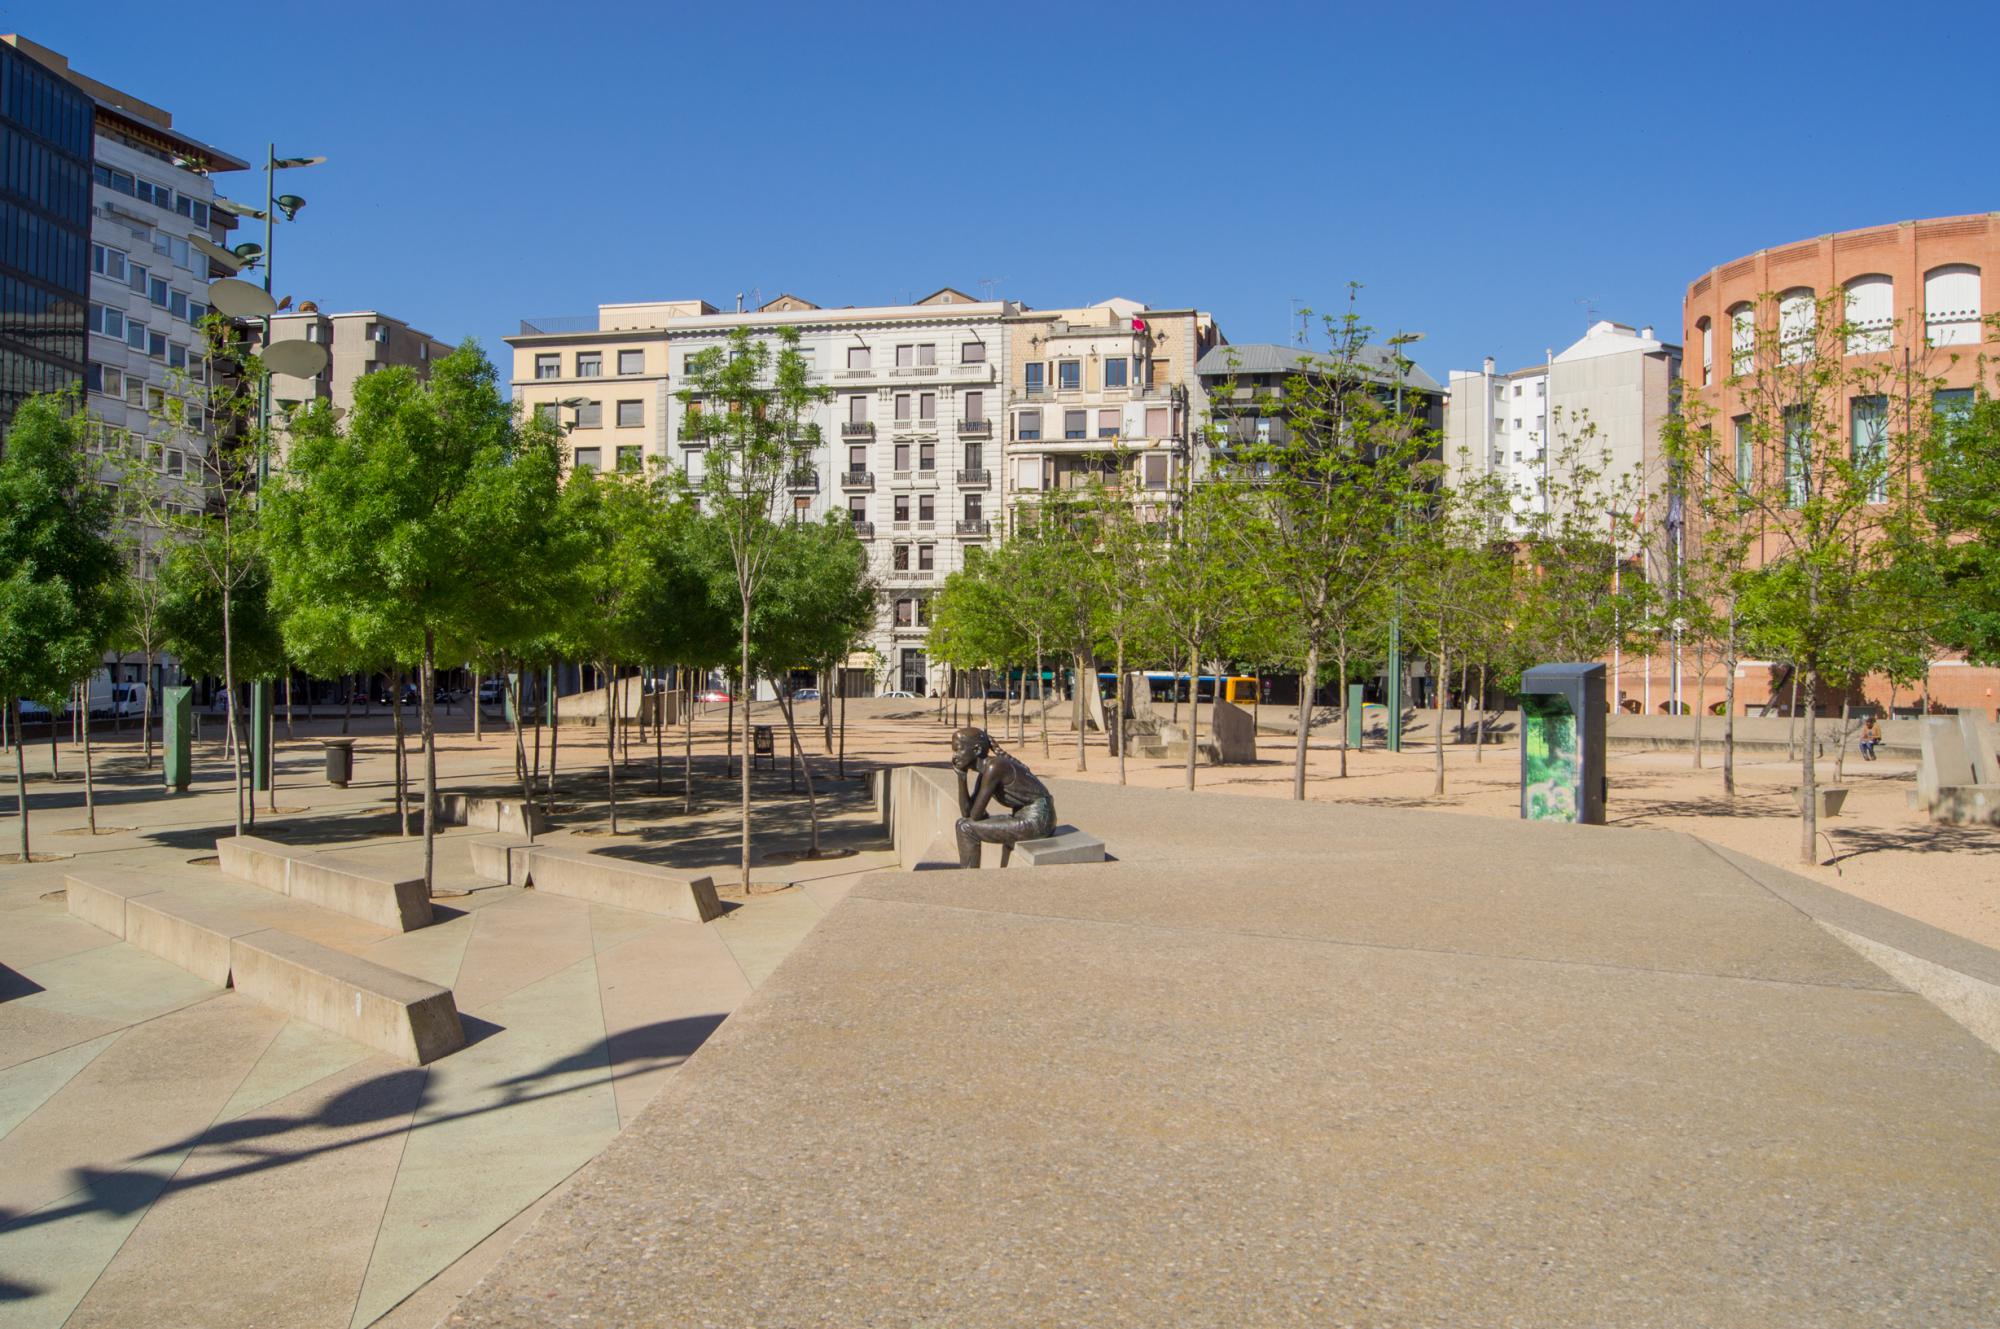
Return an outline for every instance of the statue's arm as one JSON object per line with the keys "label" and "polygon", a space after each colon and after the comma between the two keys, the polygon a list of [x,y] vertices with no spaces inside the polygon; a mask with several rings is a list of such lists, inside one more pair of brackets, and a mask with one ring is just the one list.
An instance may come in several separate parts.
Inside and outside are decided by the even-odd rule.
{"label": "statue's arm", "polygon": [[954,772],[957,784],[958,807],[962,818],[971,816],[972,798],[972,791],[967,782],[968,771],[954,768]]}
{"label": "statue's arm", "polygon": [[977,820],[985,817],[990,802],[999,788],[1001,777],[997,762],[991,762],[981,768],[977,790],[965,812],[967,818]]}

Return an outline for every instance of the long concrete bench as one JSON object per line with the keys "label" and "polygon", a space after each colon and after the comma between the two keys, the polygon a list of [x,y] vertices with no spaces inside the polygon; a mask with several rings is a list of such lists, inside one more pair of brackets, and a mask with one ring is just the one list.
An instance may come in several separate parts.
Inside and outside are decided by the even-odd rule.
{"label": "long concrete bench", "polygon": [[541,809],[516,798],[505,799],[450,793],[438,795],[438,817],[443,822],[496,832],[524,836],[539,834],[546,828]]}
{"label": "long concrete bench", "polygon": [[266,925],[228,909],[162,891],[130,899],[128,903],[125,938],[130,944],[177,965],[216,986],[230,986],[233,966],[232,943],[239,936],[266,930]]}
{"label": "long concrete bench", "polygon": [[622,908],[705,923],[721,915],[722,911],[711,876],[679,873],[653,865],[615,858],[572,847],[538,844],[508,853],[508,869],[539,891]]}
{"label": "long concrete bench", "polygon": [[126,937],[129,900],[158,893],[161,888],[156,879],[125,871],[93,867],[86,872],[72,872],[65,876],[66,909],[71,915],[121,939]]}
{"label": "long concrete bench", "polygon": [[409,1063],[425,1064],[464,1046],[465,1038],[451,990],[282,931],[266,929],[232,937],[230,944],[232,978],[237,991],[266,1005]]}
{"label": "long concrete bench", "polygon": [[472,868],[477,875],[489,880],[524,886],[528,880],[528,852],[534,847],[531,842],[503,834],[476,838],[468,842]]}
{"label": "long concrete bench", "polygon": [[219,838],[216,848],[224,874],[389,928],[408,932],[432,923],[432,909],[422,878],[395,879],[382,872],[325,854],[312,853],[253,836]]}

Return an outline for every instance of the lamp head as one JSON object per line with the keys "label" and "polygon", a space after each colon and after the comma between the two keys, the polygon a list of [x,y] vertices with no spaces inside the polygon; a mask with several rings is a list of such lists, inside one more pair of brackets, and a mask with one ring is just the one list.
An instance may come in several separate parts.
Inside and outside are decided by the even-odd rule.
{"label": "lamp head", "polygon": [[306,202],[302,197],[291,194],[285,194],[277,197],[274,201],[275,206],[282,214],[287,221],[295,220],[297,212],[304,207]]}
{"label": "lamp head", "polygon": [[273,158],[271,164],[275,169],[286,169],[306,167],[324,163],[327,159],[323,156],[304,156],[299,157]]}

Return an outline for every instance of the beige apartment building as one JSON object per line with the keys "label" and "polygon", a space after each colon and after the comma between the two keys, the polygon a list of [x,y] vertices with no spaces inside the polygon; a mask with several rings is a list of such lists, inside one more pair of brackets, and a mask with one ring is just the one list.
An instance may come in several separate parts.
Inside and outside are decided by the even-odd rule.
{"label": "beige apartment building", "polygon": [[1168,496],[1184,469],[1200,465],[1193,432],[1208,409],[1197,366],[1204,352],[1225,342],[1211,314],[1192,309],[1153,310],[1133,300],[1113,298],[1084,308],[1017,311],[1006,319],[1009,346],[1004,478],[1006,507],[1012,516],[1047,492],[1081,487],[1096,478],[1133,494],[1145,509],[1164,513]]}
{"label": "beige apartment building", "polygon": [[[282,421],[285,415],[316,400],[326,400],[343,415],[353,407],[355,385],[366,375],[391,367],[408,367],[421,379],[428,379],[432,363],[450,353],[454,347],[397,319],[373,310],[324,314],[309,304],[295,312],[280,313],[271,319],[271,341],[303,340],[325,346],[329,356],[327,367],[311,379],[278,373],[271,374],[271,393],[278,451],[283,454]],[[261,345],[262,328],[254,323],[248,328],[251,345]]]}
{"label": "beige apartment building", "polygon": [[526,416],[540,415],[569,429],[573,463],[600,469],[635,468],[645,470],[670,463],[669,426],[671,391],[668,370],[667,324],[676,320],[714,315],[719,311],[703,300],[604,304],[595,317],[522,321],[520,334],[505,339],[513,352],[512,395]]}

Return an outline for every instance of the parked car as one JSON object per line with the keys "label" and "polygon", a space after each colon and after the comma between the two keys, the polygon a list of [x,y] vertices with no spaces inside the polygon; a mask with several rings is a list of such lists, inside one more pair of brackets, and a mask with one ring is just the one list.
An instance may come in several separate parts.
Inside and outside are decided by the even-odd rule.
{"label": "parked car", "polygon": [[730,701],[730,695],[725,691],[717,689],[711,689],[698,693],[696,700],[702,703],[726,703]]}
{"label": "parked car", "polygon": [[479,689],[479,700],[482,705],[499,705],[504,703],[507,695],[507,683],[501,679],[486,679],[481,682]]}
{"label": "parked car", "polygon": [[463,698],[464,692],[460,689],[440,685],[435,691],[435,701],[442,704],[455,704]]}
{"label": "parked car", "polygon": [[[402,691],[402,704],[406,706],[416,706],[419,702],[419,692],[414,684],[404,684]],[[377,697],[378,704],[390,705],[392,701],[391,688],[385,687],[379,690]]]}
{"label": "parked car", "polygon": [[915,695],[911,692],[906,690],[897,689],[884,692],[878,695],[885,698],[906,699],[913,699]]}
{"label": "parked car", "polygon": [[806,687],[797,690],[792,694],[794,699],[798,701],[815,701],[820,700],[820,693],[818,689],[813,687]]}

